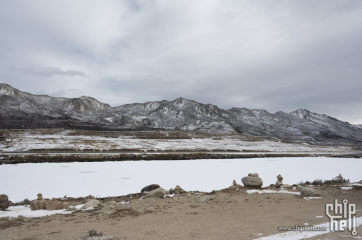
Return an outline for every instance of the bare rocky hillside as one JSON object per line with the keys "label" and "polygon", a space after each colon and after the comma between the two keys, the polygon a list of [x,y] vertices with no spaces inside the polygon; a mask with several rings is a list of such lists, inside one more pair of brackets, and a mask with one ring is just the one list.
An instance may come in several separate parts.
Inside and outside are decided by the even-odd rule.
{"label": "bare rocky hillside", "polygon": [[353,125],[323,114],[313,113],[305,109],[300,109],[291,113],[279,112],[273,114],[263,110],[251,110],[244,108],[235,108],[224,110],[210,104],[203,104],[190,100],[178,98],[173,101],[162,101],[128,104],[115,107],[102,103],[91,97],[72,98],[52,97],[45,95],[35,95],[18,90],[6,84],[0,84],[0,129],[21,129],[54,128],[102,130],[167,130],[190,131],[218,134],[242,133],[248,135],[265,137],[294,142],[308,142],[318,144],[344,145],[348,144],[359,145],[362,141],[362,129],[360,125]]}

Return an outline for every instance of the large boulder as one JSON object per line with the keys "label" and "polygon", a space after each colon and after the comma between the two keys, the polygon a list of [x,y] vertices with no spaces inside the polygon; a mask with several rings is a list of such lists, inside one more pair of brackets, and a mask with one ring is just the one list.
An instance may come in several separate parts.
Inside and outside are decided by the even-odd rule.
{"label": "large boulder", "polygon": [[68,209],[69,205],[66,203],[59,202],[55,200],[47,200],[45,206],[46,204],[46,210],[53,210]]}
{"label": "large boulder", "polygon": [[47,201],[43,199],[41,200],[33,200],[30,205],[32,211],[33,210],[44,210],[46,209],[46,205]]}
{"label": "large boulder", "polygon": [[86,209],[92,207],[94,208],[99,207],[100,203],[101,203],[100,201],[95,199],[92,199],[90,200],[84,204],[84,206],[80,209]]}
{"label": "large boulder", "polygon": [[153,190],[146,195],[148,197],[164,197],[162,196],[167,195],[168,192],[166,190],[162,188],[158,188],[158,189]]}
{"label": "large boulder", "polygon": [[316,193],[314,189],[310,187],[302,187],[300,190],[300,195],[304,197],[312,197],[316,196]]}
{"label": "large boulder", "polygon": [[9,207],[9,203],[8,196],[4,194],[1,194],[0,197],[0,209],[3,210],[7,209]]}
{"label": "large boulder", "polygon": [[159,188],[161,187],[157,184],[153,184],[149,185],[145,187],[140,191],[142,192],[151,192],[151,191]]}
{"label": "large boulder", "polygon": [[253,173],[248,173],[250,174],[246,177],[243,177],[241,180],[244,185],[244,186],[249,187],[261,187],[263,185],[263,181],[262,180],[257,173],[251,174]]}

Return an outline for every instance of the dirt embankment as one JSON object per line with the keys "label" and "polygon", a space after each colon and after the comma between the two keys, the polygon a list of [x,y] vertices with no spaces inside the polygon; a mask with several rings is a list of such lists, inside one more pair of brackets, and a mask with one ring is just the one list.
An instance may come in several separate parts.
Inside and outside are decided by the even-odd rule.
{"label": "dirt embankment", "polygon": [[146,154],[138,153],[110,154],[60,154],[62,153],[56,154],[24,154],[0,155],[0,165],[5,164],[35,163],[70,162],[91,162],[114,161],[141,161],[164,160],[184,160],[207,159],[224,159],[247,158],[257,158],[280,157],[319,157],[323,156],[330,157],[355,158],[361,158],[362,154],[358,153],[345,154],[325,153],[270,153],[266,152],[250,153],[184,153],[151,153]]}
{"label": "dirt embankment", "polygon": [[[343,190],[334,185],[326,187],[314,187],[317,193],[321,199],[315,199],[307,200],[293,194],[247,193],[247,189],[240,186],[237,192],[235,186],[222,190],[208,193],[196,192],[186,192],[173,197],[157,198],[142,198],[145,194],[138,193],[125,196],[109,198],[101,198],[101,207],[88,211],[78,211],[65,215],[55,215],[38,218],[32,218],[0,219],[0,225],[1,239],[28,240],[34,240],[51,239],[55,240],[72,239],[80,239],[87,235],[90,229],[94,229],[110,237],[105,239],[222,239],[252,239],[282,233],[277,227],[284,226],[309,226],[329,222],[325,212],[325,203],[334,203],[336,198],[340,204],[344,198],[358,207],[356,217],[362,216],[362,188]],[[351,232],[327,233],[323,232],[315,239],[341,239],[347,236],[351,236]],[[110,213],[105,213],[103,205],[109,201],[124,202]],[[358,237],[362,234],[362,228],[358,227]],[[80,203],[83,199],[76,199]]]}

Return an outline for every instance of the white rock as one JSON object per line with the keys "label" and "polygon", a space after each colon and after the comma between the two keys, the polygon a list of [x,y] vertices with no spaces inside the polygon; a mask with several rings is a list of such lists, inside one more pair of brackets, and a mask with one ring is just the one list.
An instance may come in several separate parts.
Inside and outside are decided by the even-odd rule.
{"label": "white rock", "polygon": [[261,187],[263,184],[263,182],[261,178],[257,177],[246,176],[248,177],[243,177],[241,180],[244,185],[244,186]]}
{"label": "white rock", "polygon": [[306,197],[314,197],[316,194],[314,189],[309,187],[302,187],[300,191],[300,195]]}
{"label": "white rock", "polygon": [[92,199],[90,200],[84,204],[84,206],[80,209],[86,209],[92,207],[94,208],[99,207],[100,203],[101,202],[95,199]]}
{"label": "white rock", "polygon": [[167,191],[166,190],[162,188],[158,188],[158,189],[153,190],[146,195],[148,197],[160,197],[160,198],[164,196],[165,195],[167,195]]}

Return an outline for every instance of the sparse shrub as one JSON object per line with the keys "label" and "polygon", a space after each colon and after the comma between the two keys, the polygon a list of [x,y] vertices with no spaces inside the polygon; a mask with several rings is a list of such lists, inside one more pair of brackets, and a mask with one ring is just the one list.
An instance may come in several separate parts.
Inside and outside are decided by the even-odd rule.
{"label": "sparse shrub", "polygon": [[297,182],[297,185],[302,185],[300,186],[306,185],[310,185],[319,186],[335,184],[340,184],[349,183],[350,181],[349,179],[337,180],[329,180],[315,179],[315,180],[311,182],[312,181],[308,181],[302,182],[304,181]]}
{"label": "sparse shrub", "polygon": [[316,179],[310,184],[313,185],[323,185],[323,180],[321,179]]}
{"label": "sparse shrub", "polygon": [[306,184],[305,182],[301,181],[296,183],[298,184],[296,185],[298,185],[302,186]]}

